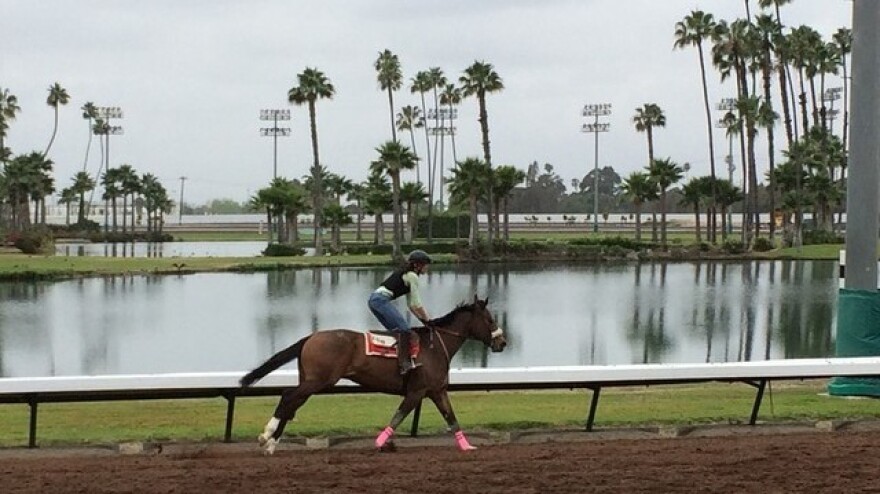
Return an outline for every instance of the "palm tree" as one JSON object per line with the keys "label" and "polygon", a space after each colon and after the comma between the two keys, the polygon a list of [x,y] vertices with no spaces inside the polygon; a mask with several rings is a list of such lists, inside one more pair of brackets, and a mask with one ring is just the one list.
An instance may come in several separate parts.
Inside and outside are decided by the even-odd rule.
{"label": "palm tree", "polygon": [[400,63],[398,57],[386,48],[384,51],[380,52],[378,57],[373,66],[377,72],[377,78],[381,90],[387,91],[391,123],[392,141],[397,141],[394,117],[394,110],[393,93],[401,88],[402,84],[402,75]]}
{"label": "palm tree", "polygon": [[348,192],[347,196],[349,201],[355,201],[355,205],[357,213],[356,222],[356,240],[360,242],[362,239],[362,229],[361,229],[364,210],[363,205],[365,198],[365,188],[363,184],[359,183],[354,183]]}
{"label": "palm tree", "polygon": [[158,208],[158,204],[163,196],[167,193],[156,176],[150,173],[146,173],[140,179],[142,196],[143,196],[146,213],[146,228],[147,232],[154,232],[154,213]]}
{"label": "palm tree", "polygon": [[[687,46],[696,46],[698,50],[702,80],[703,96],[706,118],[709,148],[710,168],[710,174],[714,187],[716,182],[716,171],[714,151],[713,124],[708,93],[703,46],[703,41],[717,36],[717,25],[712,14],[708,14],[696,9],[682,21],[676,23],[674,48],[683,48]],[[712,213],[710,220],[711,242],[716,243],[716,229],[715,206],[717,199],[717,192],[713,187],[711,207]]]}
{"label": "palm tree", "polygon": [[[397,130],[404,131],[409,131],[411,138],[411,147],[413,152],[417,154],[416,145],[414,135],[414,130],[425,127],[425,119],[419,108],[415,106],[409,105],[401,108],[401,110],[397,115],[396,126]],[[420,167],[416,167],[416,181],[421,183],[420,171]]]}
{"label": "palm tree", "polygon": [[652,163],[654,159],[653,134],[654,127],[665,127],[666,123],[666,118],[662,110],[658,105],[651,103],[647,103],[641,108],[637,108],[635,116],[633,118],[633,122],[637,131],[646,133],[648,142],[648,163]]}
{"label": "palm tree", "polygon": [[59,105],[66,105],[69,101],[70,97],[66,90],[57,82],[48,88],[49,94],[47,98],[46,103],[54,109],[54,125],[52,135],[46,149],[42,155],[47,155],[55,139],[58,127]]}
{"label": "palm tree", "polygon": [[88,214],[85,203],[85,194],[93,190],[96,184],[94,180],[86,171],[76,172],[73,178],[73,184],[71,187],[74,192],[79,198],[79,206],[77,222],[79,224],[83,224]]}
{"label": "palm tree", "polygon": [[469,236],[469,245],[472,249],[476,247],[478,235],[478,204],[480,200],[487,199],[490,187],[492,171],[488,164],[477,158],[467,158],[463,161],[459,162],[458,166],[452,169],[452,177],[448,180],[451,196],[455,202],[468,202],[471,220]]}
{"label": "palm tree", "polygon": [[656,199],[656,187],[647,174],[642,172],[632,172],[623,182],[621,188],[623,195],[633,203],[635,211],[636,223],[636,234],[635,238],[636,242],[641,242],[641,212],[644,202]]}
{"label": "palm tree", "polygon": [[70,204],[76,200],[76,195],[70,186],[61,190],[59,198],[58,203],[65,205],[65,222],[66,226],[70,226]]}
{"label": "palm tree", "polygon": [[[464,70],[464,74],[459,79],[463,97],[476,96],[479,108],[479,120],[481,131],[484,162],[491,172],[492,166],[489,136],[488,114],[486,108],[486,95],[504,90],[504,85],[502,79],[491,64],[479,61],[475,61],[472,65]],[[489,226],[488,237],[489,251],[491,254],[493,241],[492,200],[492,192],[489,188],[488,207]]]}
{"label": "palm tree", "polygon": [[87,120],[88,128],[88,138],[83,167],[83,172],[87,171],[88,160],[89,156],[93,133],[93,122],[98,116],[98,111],[93,102],[86,102],[81,108],[83,112],[82,118]]}
{"label": "palm tree", "polygon": [[122,232],[125,233],[126,229],[128,206],[128,197],[131,196],[131,225],[133,234],[135,227],[135,196],[140,190],[140,178],[132,166],[127,164],[124,164],[117,168],[119,186],[123,201],[123,213]]}
{"label": "palm tree", "polygon": [[[420,71],[412,78],[410,89],[411,93],[419,92],[421,101],[421,113],[423,119],[427,115],[427,111],[425,97],[425,93],[432,90],[432,83],[429,71]],[[433,183],[430,179],[430,166],[432,154],[427,126],[423,123],[426,145],[426,157],[425,161],[428,192],[430,197],[429,202],[429,208],[428,239],[431,240],[431,222],[433,207]]]}
{"label": "palm tree", "polygon": [[682,198],[681,203],[683,205],[692,206],[695,217],[695,233],[697,244],[702,243],[702,235],[700,219],[700,206],[704,198],[703,194],[706,182],[704,177],[695,177],[690,179],[687,183],[682,186],[681,191]]}
{"label": "palm tree", "polygon": [[416,182],[407,182],[401,185],[400,194],[400,201],[406,205],[407,228],[405,230],[404,240],[410,244],[416,236],[416,229],[417,205],[425,201],[429,197],[422,183]]}
{"label": "palm tree", "polygon": [[[105,201],[110,201],[112,206],[112,216],[113,232],[117,232],[117,199],[123,194],[119,185],[120,179],[120,173],[118,168],[108,168],[103,175],[101,179],[101,184],[104,189],[102,197]],[[105,231],[107,228],[106,219],[107,215],[106,212],[108,208],[105,208]]]}
{"label": "palm tree", "polygon": [[683,176],[683,168],[669,158],[663,159],[655,159],[648,169],[649,176],[658,188],[660,197],[661,219],[661,244],[665,250],[667,246],[667,223],[666,218],[667,208],[667,189],[672,185],[678,182]]}
{"label": "palm tree", "polygon": [[4,163],[8,160],[9,153],[5,146],[5,141],[6,133],[9,127],[9,122],[15,120],[16,116],[21,110],[16,96],[10,93],[9,89],[0,88],[0,163]]}
{"label": "palm tree", "polygon": [[341,227],[351,224],[352,220],[349,213],[340,205],[334,203],[325,207],[324,214],[325,221],[331,228],[331,241],[332,247],[336,252],[340,252],[341,242]]}
{"label": "palm tree", "polygon": [[331,99],[335,93],[335,88],[329,80],[321,71],[311,68],[306,68],[303,72],[297,75],[298,85],[288,90],[288,98],[290,102],[299,105],[307,104],[309,112],[312,148],[314,161],[311,171],[314,182],[313,197],[314,217],[315,256],[323,256],[323,245],[321,233],[323,205],[322,200],[323,191],[321,180],[321,168],[319,156],[315,106],[318,99]]}
{"label": "palm tree", "polygon": [[852,45],[853,41],[852,34],[852,30],[848,28],[840,28],[832,37],[834,43],[839,57],[843,74],[843,127],[842,135],[844,149],[847,150],[848,134],[848,112],[849,108],[848,99],[848,86],[849,82],[848,69],[846,58],[852,51]]}
{"label": "palm tree", "polygon": [[364,185],[364,207],[368,214],[373,215],[375,219],[374,224],[374,241],[377,245],[384,244],[384,233],[383,214],[392,208],[392,196],[389,191],[390,187],[386,179],[385,174],[377,170],[373,170]]}
{"label": "palm tree", "polygon": [[402,227],[400,201],[400,172],[404,170],[411,170],[417,166],[418,158],[410,149],[396,141],[389,141],[375,149],[379,155],[378,159],[371,164],[371,169],[375,172],[379,172],[387,174],[391,180],[392,184],[393,235],[393,250],[392,255],[396,262],[403,259],[400,248],[402,237]]}
{"label": "palm tree", "polygon": [[[500,166],[494,170],[492,175],[493,181],[493,198],[496,202],[495,207],[496,214],[502,214],[498,212],[503,210],[503,241],[509,241],[509,226],[508,201],[514,189],[525,180],[526,176],[525,172],[514,167],[506,166]],[[496,225],[499,223],[496,217]]]}

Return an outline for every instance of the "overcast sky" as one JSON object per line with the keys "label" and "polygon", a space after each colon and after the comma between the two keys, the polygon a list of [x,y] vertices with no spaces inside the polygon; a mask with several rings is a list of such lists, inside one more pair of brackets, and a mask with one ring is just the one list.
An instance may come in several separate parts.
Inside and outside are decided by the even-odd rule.
{"label": "overcast sky", "polygon": [[[53,111],[45,102],[49,86],[57,81],[70,92],[71,102],[60,110],[59,133],[49,155],[55,164],[57,189],[68,186],[74,173],[82,169],[88,135],[81,108],[86,101],[124,109],[124,135],[111,138],[111,167],[124,163],[159,177],[176,201],[182,175],[187,177],[184,202],[199,204],[214,198],[245,200],[272,178],[272,138],[259,136],[261,108],[290,108],[292,136],[279,139],[278,174],[290,178],[304,176],[311,162],[307,109],[287,103],[287,92],[296,82],[296,75],[308,66],[321,69],[336,87],[336,97],[318,102],[317,119],[321,160],[330,170],[358,181],[364,179],[375,148],[390,137],[386,94],[379,90],[373,64],[379,52],[387,48],[399,56],[407,85],[395,95],[395,106],[419,103],[408,82],[417,71],[439,66],[452,81],[476,60],[490,62],[503,79],[505,90],[487,97],[493,164],[508,164],[525,169],[530,162],[551,163],[569,186],[572,177],[583,177],[593,166],[593,135],[580,133],[585,103],[612,103],[611,131],[600,135],[599,166],[612,166],[623,176],[646,165],[646,138],[634,130],[631,120],[637,106],[656,102],[666,113],[668,127],[655,132],[656,155],[692,164],[691,174],[708,174],[708,157],[697,50],[673,50],[674,24],[696,8],[712,13],[720,20],[745,16],[742,0],[386,0],[118,1],[0,0],[0,85],[17,96],[22,110],[10,128],[7,143],[16,154],[45,148],[52,133]],[[790,27],[808,23],[827,38],[840,27],[851,27],[851,2],[843,0],[796,0],[782,9],[783,22]],[[460,105],[457,141],[458,156],[481,156],[476,100],[470,98]],[[722,86],[712,71],[709,95],[713,103],[733,93],[732,86]],[[718,160],[726,153],[726,142],[720,129],[715,136]],[[87,169],[96,174],[100,155],[94,147]],[[416,152],[424,154],[423,135]]]}

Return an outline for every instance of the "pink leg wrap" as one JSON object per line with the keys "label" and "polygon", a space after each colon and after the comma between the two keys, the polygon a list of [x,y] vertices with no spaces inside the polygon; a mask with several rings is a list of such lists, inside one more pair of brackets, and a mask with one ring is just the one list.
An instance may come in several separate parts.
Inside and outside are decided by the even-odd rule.
{"label": "pink leg wrap", "polygon": [[389,426],[383,430],[375,440],[375,444],[376,448],[382,448],[394,433],[394,429]]}
{"label": "pink leg wrap", "polygon": [[460,430],[455,433],[455,439],[459,450],[464,451],[468,451],[478,449],[471,445],[462,431]]}

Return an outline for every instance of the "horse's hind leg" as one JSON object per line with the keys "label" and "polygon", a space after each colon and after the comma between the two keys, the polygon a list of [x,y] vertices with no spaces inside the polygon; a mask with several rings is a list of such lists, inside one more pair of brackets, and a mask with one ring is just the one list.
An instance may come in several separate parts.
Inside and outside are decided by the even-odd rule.
{"label": "horse's hind leg", "polygon": [[260,446],[264,448],[264,452],[269,455],[273,454],[282,436],[287,423],[294,418],[297,410],[308,400],[310,396],[329,386],[326,382],[312,381],[306,381],[296,387],[284,391],[273,415],[258,438]]}

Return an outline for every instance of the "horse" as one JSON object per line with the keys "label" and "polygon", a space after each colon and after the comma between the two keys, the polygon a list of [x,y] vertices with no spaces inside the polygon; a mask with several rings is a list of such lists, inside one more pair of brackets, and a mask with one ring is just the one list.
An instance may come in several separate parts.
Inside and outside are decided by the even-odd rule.
{"label": "horse", "polygon": [[378,451],[388,450],[394,445],[388,442],[395,430],[424,397],[431,399],[445,420],[461,451],[477,449],[471,446],[458,423],[447,393],[450,361],[468,338],[482,342],[494,352],[502,352],[507,343],[503,330],[499,328],[487,307],[489,299],[481,300],[475,295],[472,303],[459,305],[446,315],[431,320],[423,327],[413,328],[414,334],[420,341],[421,350],[417,360],[421,365],[403,376],[399,375],[397,359],[367,355],[364,333],[346,329],[322,330],[305,337],[277,353],[240,379],[240,386],[248,387],[288,362],[298,358],[299,385],[283,392],[273,415],[257,439],[266,455],[273,455],[288,422],[294,418],[297,411],[312,395],[330,388],[342,378],[348,379],[370,390],[404,397],[389,423],[374,441]]}

